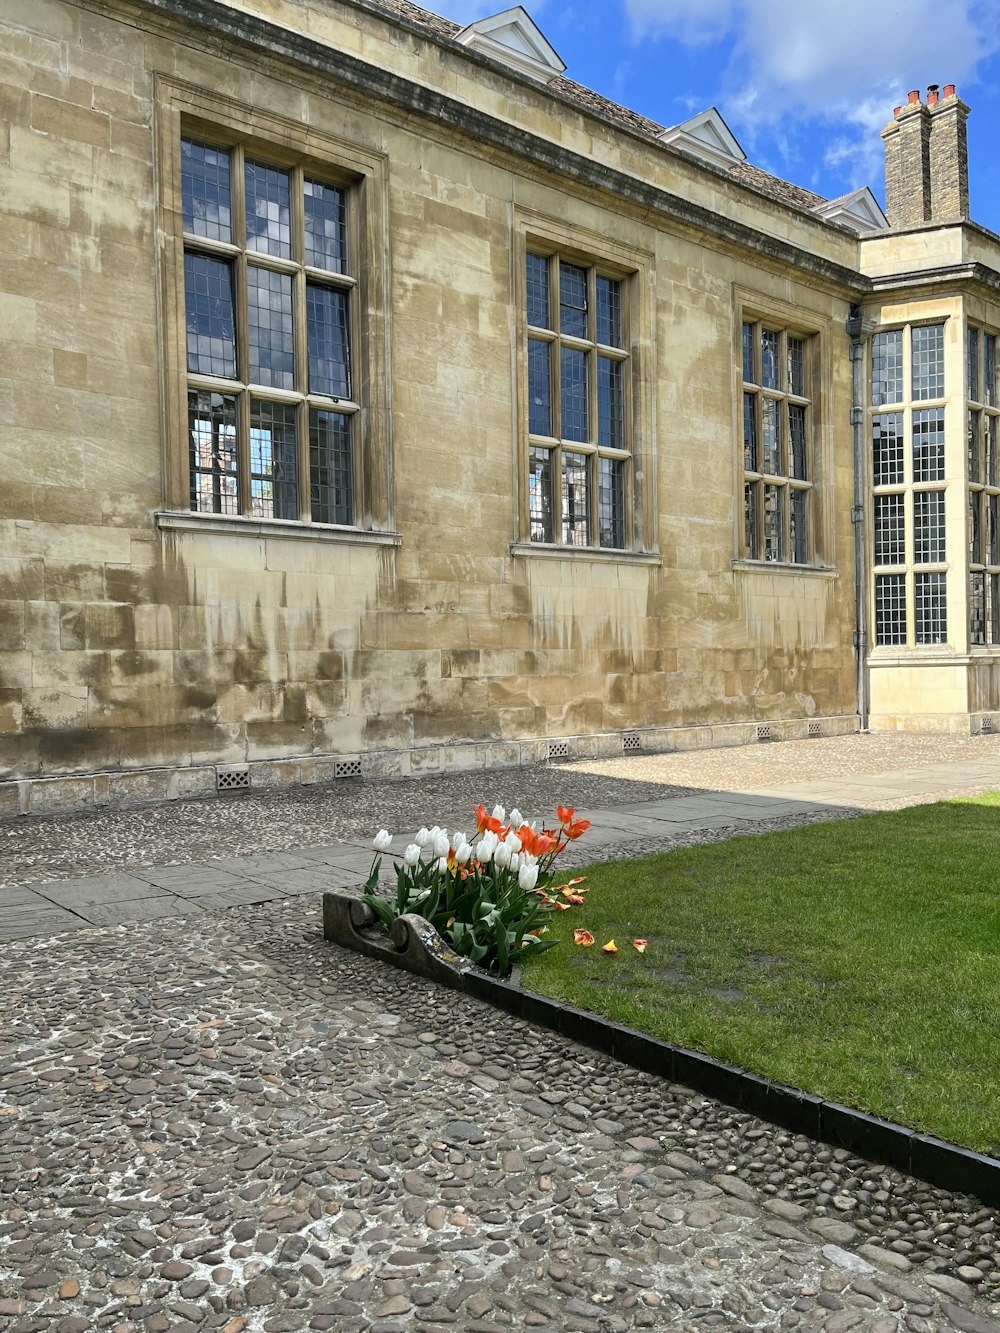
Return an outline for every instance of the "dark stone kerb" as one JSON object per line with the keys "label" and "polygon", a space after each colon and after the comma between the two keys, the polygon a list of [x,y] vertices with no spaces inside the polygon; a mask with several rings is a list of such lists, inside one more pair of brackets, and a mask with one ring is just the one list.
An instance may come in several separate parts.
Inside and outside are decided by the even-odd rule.
{"label": "dark stone kerb", "polygon": [[150,10],[212,32],[271,58],[283,58],[320,75],[326,92],[332,85],[375,96],[407,112],[421,114],[429,124],[446,125],[463,137],[472,137],[507,154],[606,194],[609,198],[658,214],[701,235],[708,235],[753,252],[784,267],[792,267],[826,281],[843,294],[863,294],[870,290],[870,281],[855,270],[781,240],[620,171],[573,152],[443,94],[246,12],[236,12],[213,0],[136,0],[132,8]]}
{"label": "dark stone kerb", "polygon": [[488,1002],[503,1011],[558,1033],[642,1071],[669,1079],[776,1125],[899,1169],[932,1185],[954,1192],[974,1195],[990,1206],[1000,1206],[1000,1160],[967,1150],[896,1124],[756,1076],[699,1052],[690,1051],[521,989],[518,985],[490,977],[448,948],[426,920],[411,914],[397,918],[390,938],[374,929],[375,913],[361,899],[341,891],[323,894],[324,938]]}

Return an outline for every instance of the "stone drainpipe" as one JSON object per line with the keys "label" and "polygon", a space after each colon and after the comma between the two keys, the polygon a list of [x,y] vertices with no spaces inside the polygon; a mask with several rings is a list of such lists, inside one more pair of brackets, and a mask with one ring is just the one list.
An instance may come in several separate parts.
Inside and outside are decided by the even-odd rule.
{"label": "stone drainpipe", "polygon": [[851,417],[853,440],[853,473],[854,487],[851,517],[854,530],[855,565],[855,603],[856,625],[854,633],[857,678],[856,689],[860,730],[868,731],[869,709],[868,667],[868,587],[866,543],[865,539],[867,504],[865,432],[866,402],[865,345],[875,328],[875,321],[864,317],[859,306],[853,306],[846,322],[846,331],[851,340],[850,356],[852,364],[852,402]]}

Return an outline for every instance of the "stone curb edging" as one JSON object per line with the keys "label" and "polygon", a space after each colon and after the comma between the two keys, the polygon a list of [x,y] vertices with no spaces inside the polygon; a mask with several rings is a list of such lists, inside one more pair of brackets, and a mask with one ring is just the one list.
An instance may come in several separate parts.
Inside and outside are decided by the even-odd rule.
{"label": "stone curb edging", "polygon": [[341,891],[323,894],[324,936],[327,940],[473,996],[513,1015],[531,1021],[640,1070],[677,1082],[784,1128],[897,1168],[933,1186],[976,1196],[989,1206],[1000,1206],[1000,1161],[887,1121],[768,1080],[720,1062],[704,1054],[678,1047],[584,1011],[563,1005],[487,975],[448,948],[426,920],[413,914],[397,918],[388,937],[374,930],[375,914],[359,897]]}

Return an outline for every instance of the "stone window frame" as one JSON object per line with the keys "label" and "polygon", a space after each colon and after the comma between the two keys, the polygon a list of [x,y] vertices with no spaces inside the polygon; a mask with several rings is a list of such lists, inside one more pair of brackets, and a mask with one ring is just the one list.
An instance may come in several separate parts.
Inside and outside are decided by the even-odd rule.
{"label": "stone window frame", "polygon": [[[895,321],[878,328],[870,341],[866,379],[868,402],[868,464],[870,477],[871,533],[868,556],[872,573],[870,599],[873,657],[907,654],[937,654],[949,644],[949,603],[953,594],[948,576],[954,561],[945,544],[940,558],[931,558],[917,548],[932,541],[929,529],[921,536],[917,530],[918,497],[922,497],[926,517],[931,515],[930,497],[940,495],[940,527],[943,541],[947,533],[948,449],[949,417],[947,316],[937,315],[906,321]],[[942,329],[942,393],[932,394],[914,389],[913,330]],[[900,371],[901,397],[875,402],[875,357],[880,335],[900,334]],[[941,421],[941,475],[924,479],[916,476],[914,446],[917,413],[930,425],[932,415]],[[902,468],[897,476],[887,481],[877,481],[874,469],[876,424],[890,417],[898,421]],[[897,511],[902,500],[902,558],[879,562],[876,547],[877,525],[883,497]],[[932,593],[939,588],[944,594],[935,607]],[[939,627],[930,633],[926,626]]]}
{"label": "stone window frame", "polygon": [[[828,420],[829,342],[825,320],[808,311],[753,293],[737,290],[734,359],[737,390],[735,397],[737,485],[734,568],[749,570],[785,571],[799,574],[828,573],[832,566],[831,504],[823,502],[832,474],[825,424]],[[781,436],[779,470],[768,471],[761,466],[763,445],[763,404],[768,401],[776,403]],[[782,545],[778,557],[766,555],[764,520],[765,491],[773,488],[782,500],[780,535]],[[794,492],[807,497],[807,534],[803,560],[792,559],[792,505],[787,498]],[[791,464],[790,408],[803,408],[805,419],[805,477],[797,477]],[[761,336],[764,329],[778,334],[781,380],[775,387],[763,384]],[[795,393],[788,382],[788,338],[798,339],[803,345],[804,393]],[[747,467],[746,408],[749,399],[755,428],[758,468]],[[753,328],[753,379],[744,376],[744,327]],[[753,540],[747,522],[751,515],[756,520]]]}
{"label": "stone window frame", "polygon": [[[515,556],[661,564],[655,520],[654,395],[648,367],[655,365],[652,281],[653,255],[598,234],[528,210],[514,210],[511,287],[517,323],[514,357],[516,423],[514,539],[509,550]],[[624,450],[610,449],[597,444],[595,418],[591,440],[583,443],[547,437],[536,438],[558,458],[563,447],[595,457],[621,457],[627,461],[624,512],[625,533],[623,546],[577,545],[562,541],[561,522],[556,514],[553,519],[553,542],[531,540],[529,471],[533,438],[529,432],[527,256],[529,252],[555,258],[587,269],[591,288],[595,273],[622,282],[622,347],[616,355],[628,368],[623,389]],[[540,334],[557,346],[563,342],[559,329],[532,330],[532,338]],[[597,354],[597,340],[569,338],[568,343]],[[592,537],[599,537],[598,497],[594,481]]]}
{"label": "stone window frame", "polygon": [[[400,544],[394,528],[388,339],[389,241],[387,156],[341,140],[315,128],[160,74],[155,83],[156,178],[159,251],[158,285],[162,347],[163,417],[163,508],[155,515],[159,529],[268,533],[297,538]],[[351,349],[353,361],[352,414],[354,505],[351,525],[309,522],[309,431],[301,429],[307,409],[300,409],[300,516],[294,519],[262,518],[249,514],[249,493],[243,497],[239,515],[198,512],[190,508],[188,392],[192,384],[187,368],[184,267],[185,243],[181,172],[181,139],[190,139],[227,149],[237,147],[271,166],[299,168],[345,190],[347,202],[348,270],[352,307]],[[308,394],[267,391],[262,398],[305,404]],[[237,326],[246,329],[246,310],[236,310]],[[234,198],[241,197],[242,184],[233,172]],[[240,460],[241,477],[248,478],[249,458]],[[247,395],[249,388],[237,379],[234,390]],[[302,324],[307,312],[300,308],[294,318]]]}
{"label": "stone window frame", "polygon": [[969,648],[980,653],[1000,650],[1000,373],[1000,331],[970,319],[966,326],[966,470],[969,571]]}

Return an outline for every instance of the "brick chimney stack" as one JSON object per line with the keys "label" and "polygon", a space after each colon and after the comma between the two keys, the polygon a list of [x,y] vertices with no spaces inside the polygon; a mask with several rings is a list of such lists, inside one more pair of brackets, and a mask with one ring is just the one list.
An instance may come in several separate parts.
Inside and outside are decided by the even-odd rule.
{"label": "brick chimney stack", "polygon": [[928,221],[959,221],[969,219],[968,168],[966,122],[970,108],[956,96],[955,85],[949,84],[942,89],[936,83],[928,88],[926,105],[922,102],[919,90],[910,91],[906,104],[895,108],[893,121],[881,132],[885,147],[886,193],[887,213],[892,227],[902,229]]}
{"label": "brick chimney stack", "polygon": [[942,90],[941,97],[929,110],[931,122],[930,147],[931,213],[933,220],[952,221],[969,220],[969,199],[967,134],[966,123],[970,108],[957,96],[954,84],[948,84]]}

